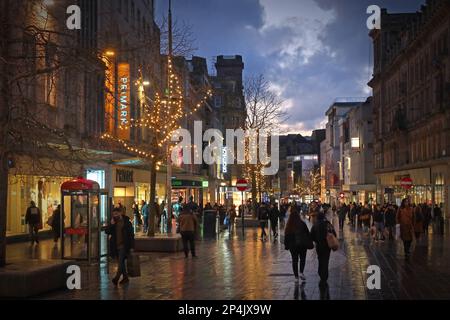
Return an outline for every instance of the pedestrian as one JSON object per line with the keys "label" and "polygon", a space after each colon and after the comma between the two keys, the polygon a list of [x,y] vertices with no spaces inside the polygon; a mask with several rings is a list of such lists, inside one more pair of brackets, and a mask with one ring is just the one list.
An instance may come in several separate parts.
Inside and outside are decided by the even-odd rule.
{"label": "pedestrian", "polygon": [[424,234],[428,234],[428,231],[430,223],[432,220],[431,207],[429,206],[425,203],[423,203],[422,208],[422,212],[424,216],[424,221],[423,225],[424,227],[424,231],[423,229]]}
{"label": "pedestrian", "polygon": [[389,236],[389,240],[393,240],[394,238],[395,229],[396,221],[396,212],[392,204],[390,203],[386,206],[385,213],[385,226],[388,231]]}
{"label": "pedestrian", "polygon": [[142,225],[141,213],[140,212],[139,207],[137,202],[133,202],[132,206],[133,214],[133,224],[135,232],[136,232],[137,228],[141,225]]}
{"label": "pedestrian", "polygon": [[[293,207],[289,216],[288,220],[286,224],[284,241],[285,249],[290,251],[292,258],[292,266],[295,278],[295,282],[298,283],[300,277],[301,281],[305,281],[304,270],[306,262],[307,250],[313,248],[312,239],[307,226],[300,217],[300,213],[297,208]],[[299,270],[298,261],[300,258],[300,275]]]}
{"label": "pedestrian", "polygon": [[404,246],[404,250],[405,258],[409,258],[410,254],[410,249],[411,245],[414,235],[414,227],[413,210],[411,206],[410,207],[410,202],[408,198],[402,200],[400,208],[398,209],[396,221],[400,226],[400,236],[403,242]]}
{"label": "pedestrian", "polygon": [[40,209],[37,207],[34,201],[30,201],[30,205],[27,209],[25,217],[25,223],[28,224],[30,237],[31,239],[31,245],[33,245],[35,241],[37,245],[38,243],[39,245],[39,237],[38,233],[41,228],[42,230],[42,217]]}
{"label": "pedestrian", "polygon": [[269,216],[271,224],[271,229],[275,241],[277,239],[278,235],[278,222],[280,218],[280,213],[277,206],[276,205],[272,203],[270,207]]}
{"label": "pedestrian", "polygon": [[195,246],[195,232],[197,228],[198,224],[197,218],[191,210],[185,209],[183,209],[179,217],[179,223],[180,233],[182,237],[184,253],[185,253],[185,258],[188,258],[189,252],[189,247],[191,252],[192,257],[196,257]]}
{"label": "pedestrian", "polygon": [[436,204],[435,203],[434,212],[434,217],[436,228],[436,234],[444,235],[444,224],[441,207]]}
{"label": "pedestrian", "polygon": [[143,233],[147,233],[148,231],[149,215],[149,211],[148,204],[144,201],[146,200],[141,200],[141,213],[143,221]]}
{"label": "pedestrian", "polygon": [[318,259],[318,272],[320,279],[319,287],[324,288],[328,287],[327,281],[328,279],[328,271],[330,255],[331,249],[328,244],[327,239],[328,233],[332,233],[336,238],[336,233],[332,225],[326,218],[324,213],[320,212],[317,217],[317,223],[311,227],[311,238],[316,244],[316,251]]}
{"label": "pedestrian", "polygon": [[422,212],[422,209],[420,205],[418,205],[414,207],[414,228],[415,236],[416,240],[419,240],[423,231],[424,216]]}
{"label": "pedestrian", "polygon": [[308,215],[309,217],[309,221],[310,221],[313,226],[317,220],[317,216],[320,211],[320,209],[316,201],[313,201],[310,203]]}
{"label": "pedestrian", "polygon": [[236,206],[233,204],[230,209],[229,212],[229,226],[228,226],[230,234],[233,231],[234,227],[234,225],[237,213],[236,210]]}
{"label": "pedestrian", "polygon": [[118,263],[118,267],[116,275],[112,280],[113,284],[117,285],[122,275],[122,279],[119,284],[124,284],[129,282],[126,266],[126,261],[131,251],[134,247],[134,232],[132,223],[130,222],[130,218],[123,213],[119,208],[114,208],[112,212],[112,219],[109,225],[105,230],[106,234],[110,235],[110,245],[111,257],[117,259]]}
{"label": "pedestrian", "polygon": [[257,211],[258,218],[261,230],[261,241],[266,241],[267,235],[265,229],[267,225],[269,218],[269,211],[265,203],[263,202],[259,207]]}
{"label": "pedestrian", "polygon": [[375,241],[380,241],[378,240],[384,241],[385,239],[384,232],[385,222],[385,218],[384,213],[380,207],[376,204],[375,203],[373,210],[373,224],[375,227]]}
{"label": "pedestrian", "polygon": [[348,210],[348,208],[345,202],[344,202],[340,208],[338,210],[339,224],[339,228],[342,232],[344,225],[345,221]]}
{"label": "pedestrian", "polygon": [[57,243],[58,239],[60,238],[61,226],[61,205],[59,204],[55,210],[53,212],[51,221],[51,225],[54,237],[53,238],[55,243]]}

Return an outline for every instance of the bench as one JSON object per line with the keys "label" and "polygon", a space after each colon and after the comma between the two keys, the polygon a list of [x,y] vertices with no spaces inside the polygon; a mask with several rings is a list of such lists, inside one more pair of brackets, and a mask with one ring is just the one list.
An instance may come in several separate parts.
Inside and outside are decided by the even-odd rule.
{"label": "bench", "polygon": [[76,263],[74,261],[60,260],[38,260],[28,259],[26,260],[17,260],[9,261],[5,267],[0,268],[0,297],[7,298],[25,298],[30,297],[59,289],[66,288],[66,282],[68,275],[66,272],[68,266]]}
{"label": "bench", "polygon": [[134,250],[137,252],[179,252],[183,250],[181,235],[177,234],[175,235],[164,236],[144,237],[135,237],[135,246]]}

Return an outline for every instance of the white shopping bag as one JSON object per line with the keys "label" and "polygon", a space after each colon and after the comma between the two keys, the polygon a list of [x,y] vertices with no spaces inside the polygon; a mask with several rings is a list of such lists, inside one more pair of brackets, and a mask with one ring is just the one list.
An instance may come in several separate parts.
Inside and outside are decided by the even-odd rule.
{"label": "white shopping bag", "polygon": [[395,234],[395,238],[396,240],[400,240],[400,224],[396,224]]}

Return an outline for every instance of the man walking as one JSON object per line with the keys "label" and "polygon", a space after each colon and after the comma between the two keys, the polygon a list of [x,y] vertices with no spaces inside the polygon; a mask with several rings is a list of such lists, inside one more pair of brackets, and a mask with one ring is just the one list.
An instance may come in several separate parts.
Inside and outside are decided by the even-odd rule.
{"label": "man walking", "polygon": [[116,275],[112,280],[113,284],[117,285],[121,276],[123,277],[119,284],[124,284],[129,282],[126,266],[126,260],[130,252],[134,247],[134,232],[132,224],[128,216],[124,215],[120,208],[114,208],[112,214],[112,219],[110,225],[105,229],[106,234],[110,235],[110,244],[111,256],[118,259],[118,269]]}
{"label": "man walking", "polygon": [[196,217],[191,210],[188,210],[184,208],[179,217],[179,224],[180,232],[182,237],[184,253],[185,253],[185,258],[188,258],[189,254],[189,249],[188,244],[189,244],[192,256],[192,257],[196,257],[195,246],[195,231],[198,225],[198,222]]}
{"label": "man walking", "polygon": [[141,200],[141,213],[143,221],[143,232],[146,233],[147,233],[148,229],[149,215],[149,209],[147,203],[143,200]]}
{"label": "man walking", "polygon": [[27,208],[25,219],[25,223],[29,225],[29,231],[31,239],[31,245],[33,245],[35,241],[37,245],[39,243],[38,231],[42,228],[42,218],[41,214],[40,209],[36,206],[34,201],[30,201],[30,207]]}
{"label": "man walking", "polygon": [[280,218],[280,213],[277,206],[276,205],[272,203],[270,209],[270,218],[272,233],[274,238],[274,242],[277,239],[278,235],[277,231],[279,218]]}
{"label": "man walking", "polygon": [[266,228],[269,217],[269,214],[268,209],[264,201],[258,209],[258,219],[260,224],[261,230],[261,239],[262,241],[266,241],[267,235],[265,229]]}

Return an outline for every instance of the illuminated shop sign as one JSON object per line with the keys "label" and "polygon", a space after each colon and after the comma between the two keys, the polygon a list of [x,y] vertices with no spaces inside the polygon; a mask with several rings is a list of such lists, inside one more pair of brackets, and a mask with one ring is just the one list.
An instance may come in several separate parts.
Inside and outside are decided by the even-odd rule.
{"label": "illuminated shop sign", "polygon": [[224,147],[222,149],[222,173],[227,173],[227,166],[228,158],[227,149],[228,148]]}
{"label": "illuminated shop sign", "polygon": [[125,140],[130,140],[130,131],[129,127],[130,121],[130,68],[128,63],[120,63],[118,66],[118,91],[119,97],[118,117],[120,126],[123,126],[118,130],[119,138]]}

